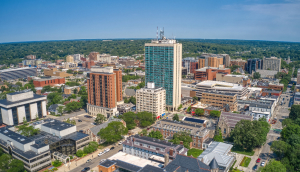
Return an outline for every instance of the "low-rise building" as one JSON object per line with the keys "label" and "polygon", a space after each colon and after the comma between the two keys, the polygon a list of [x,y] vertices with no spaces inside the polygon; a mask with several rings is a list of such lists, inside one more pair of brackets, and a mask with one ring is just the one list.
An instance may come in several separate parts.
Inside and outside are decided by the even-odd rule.
{"label": "low-rise building", "polygon": [[76,89],[77,90],[77,94],[80,90],[80,86],[75,86],[71,87],[68,86],[64,87],[64,94],[74,94],[74,90]]}
{"label": "low-rise building", "polygon": [[279,71],[271,70],[267,70],[257,69],[256,72],[258,72],[260,74],[261,78],[275,78],[275,76],[278,72]]}
{"label": "low-rise building", "polygon": [[0,109],[1,107],[0,116],[0,124],[5,123],[3,124],[10,125],[15,125],[22,124],[24,119],[25,118],[28,122],[36,119],[37,118],[42,118],[46,116],[47,115],[46,104],[47,100],[46,96],[43,96],[35,94],[31,91],[27,92],[20,92],[10,93],[6,95],[6,99],[0,100]]}
{"label": "low-rise building", "polygon": [[64,77],[62,78],[73,76],[72,74],[68,74],[68,73],[62,71],[58,71],[57,68],[54,68],[50,69],[44,69],[44,75],[47,76],[53,76]]}
{"label": "low-rise building", "polygon": [[248,87],[243,87],[242,85],[238,84],[234,84],[225,82],[215,81],[204,81],[199,83],[196,86],[197,94],[196,92],[197,97],[202,97],[202,93],[208,91],[214,91],[212,90],[221,91],[227,93],[232,93],[237,94],[237,99],[247,96],[248,92]]}
{"label": "low-rise building", "polygon": [[230,62],[230,66],[235,66],[233,65],[240,66],[244,71],[246,68],[247,61],[246,60],[238,59],[232,59]]}
{"label": "low-rise building", "polygon": [[202,92],[202,94],[201,103],[206,104],[207,104],[218,107],[224,108],[225,105],[228,105],[230,111],[237,111],[237,94],[233,93],[220,92],[216,91],[204,91],[206,92]]}
{"label": "low-rise building", "polygon": [[169,152],[169,157],[171,160],[175,159],[178,154],[187,155],[187,153],[188,149],[187,149],[182,145],[176,145],[172,143],[165,141],[148,137],[136,135],[134,135],[129,137],[123,142],[123,152],[128,154],[137,156],[146,159],[148,159],[154,155],[160,157],[164,157],[166,153],[167,155]]}
{"label": "low-rise building", "polygon": [[120,115],[122,115],[124,113],[131,111],[135,111],[136,110],[136,106],[134,104],[130,103],[122,103],[124,104],[117,105],[117,110],[118,110]]}
{"label": "low-rise building", "polygon": [[276,95],[274,96],[279,96],[283,93],[282,92],[281,90],[275,90],[263,89],[262,92],[262,96],[271,96]]}
{"label": "low-rise building", "polygon": [[236,158],[235,159],[235,154],[231,153],[231,149],[233,146],[233,145],[220,142],[214,142],[209,145],[209,146],[197,159],[205,164],[210,166],[213,169],[219,169],[215,171],[218,172],[216,171],[223,172],[227,172],[233,164]]}
{"label": "low-rise building", "polygon": [[65,84],[65,78],[53,76],[54,77],[47,76],[45,77],[37,77],[33,78],[33,83],[35,87],[43,87],[49,85],[49,86],[53,86],[57,84]]}
{"label": "low-rise building", "polygon": [[253,117],[249,115],[245,115],[241,114],[226,112],[222,112],[220,117],[218,121],[218,127],[219,127],[221,134],[222,132],[222,137],[225,138],[230,136],[230,132],[235,128],[236,123],[243,119],[244,120],[248,120],[252,121],[253,119]]}
{"label": "low-rise building", "polygon": [[[191,124],[183,122],[180,123],[168,120],[160,120],[154,125],[152,127],[154,131],[160,131],[162,134],[164,138],[172,137],[175,133],[184,132],[188,132],[193,140],[193,141],[190,145],[190,147],[192,147],[200,149],[205,149],[207,146],[208,145],[204,143],[211,137],[209,136],[213,137],[214,136],[210,134],[210,130],[203,126],[204,125]],[[204,124],[205,121],[206,120],[202,120]]]}
{"label": "low-rise building", "polygon": [[229,83],[240,84],[244,86],[245,88],[245,86],[249,86],[251,81],[249,80],[251,79],[247,77],[249,76],[241,75],[236,75],[224,73],[217,73],[216,76],[216,81],[229,82]]}
{"label": "low-rise building", "polygon": [[300,105],[300,92],[296,92],[294,98],[294,105]]}
{"label": "low-rise building", "polygon": [[150,112],[155,115],[156,115],[156,117],[164,116],[166,107],[166,90],[161,87],[160,88],[156,87],[155,88],[155,83],[152,83],[148,82],[147,84],[147,88],[142,88],[136,91],[136,108],[137,112],[141,112],[145,111]]}
{"label": "low-rise building", "polygon": [[284,88],[284,84],[272,83],[271,83],[267,81],[260,81],[258,82],[257,83],[257,87],[268,89],[279,90],[283,90]]}

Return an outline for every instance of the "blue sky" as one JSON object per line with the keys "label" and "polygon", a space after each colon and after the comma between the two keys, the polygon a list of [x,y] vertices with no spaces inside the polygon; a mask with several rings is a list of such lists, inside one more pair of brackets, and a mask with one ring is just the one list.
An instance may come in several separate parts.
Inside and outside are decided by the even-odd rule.
{"label": "blue sky", "polygon": [[147,1],[135,0],[26,0],[0,0],[0,43],[7,42],[53,40],[86,39],[132,38],[155,38],[157,25],[160,28],[165,27],[165,36],[170,37],[175,36],[178,38],[232,39],[255,40],[289,41],[300,42],[300,0],[187,0],[149,0]]}

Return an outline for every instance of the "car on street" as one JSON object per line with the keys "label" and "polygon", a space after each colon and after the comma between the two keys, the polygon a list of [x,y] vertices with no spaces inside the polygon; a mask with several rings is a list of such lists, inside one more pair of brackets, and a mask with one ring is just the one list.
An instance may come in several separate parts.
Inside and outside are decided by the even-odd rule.
{"label": "car on street", "polygon": [[103,155],[103,152],[101,152],[97,155],[99,156]]}
{"label": "car on street", "polygon": [[265,162],[264,160],[261,164],[261,166],[265,166]]}
{"label": "car on street", "polygon": [[106,162],[106,159],[102,159],[101,161],[100,159],[100,163],[104,162],[105,160]]}
{"label": "car on street", "polygon": [[109,150],[108,148],[104,150],[105,153],[109,152],[110,148]]}
{"label": "car on street", "polygon": [[82,170],[80,171],[82,172],[86,172],[90,171],[90,167],[86,167]]}
{"label": "car on street", "polygon": [[85,162],[88,163],[92,161],[92,159],[89,159]]}
{"label": "car on street", "polygon": [[254,165],[253,168],[253,170],[256,170],[258,166],[256,165]]}
{"label": "car on street", "polygon": [[121,141],[117,144],[121,145],[123,142]]}
{"label": "car on street", "polygon": [[258,163],[262,160],[259,158],[255,161]]}
{"label": "car on street", "polygon": [[93,118],[91,116],[87,115],[83,116],[87,118]]}
{"label": "car on street", "polygon": [[111,147],[110,150],[112,150],[116,147]]}
{"label": "car on street", "polygon": [[82,122],[83,121],[79,119],[78,122]]}

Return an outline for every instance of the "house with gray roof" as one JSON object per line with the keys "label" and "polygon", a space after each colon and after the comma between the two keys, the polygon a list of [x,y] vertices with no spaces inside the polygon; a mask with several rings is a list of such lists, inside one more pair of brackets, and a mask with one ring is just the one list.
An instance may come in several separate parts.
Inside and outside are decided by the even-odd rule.
{"label": "house with gray roof", "polygon": [[100,144],[104,142],[105,142],[105,140],[100,138],[98,135],[97,135],[100,130],[107,127],[109,123],[114,122],[112,121],[122,122],[125,127],[126,127],[126,122],[124,120],[116,118],[111,117],[111,118],[107,119],[109,120],[105,122],[94,127],[90,128],[83,132],[86,134],[88,134],[91,141],[94,141]]}
{"label": "house with gray roof", "polygon": [[217,171],[222,172],[227,172],[234,162],[236,158],[234,153],[231,153],[231,149],[233,145],[220,142],[212,142],[208,147],[197,159],[207,165],[214,169],[216,168],[220,169]]}

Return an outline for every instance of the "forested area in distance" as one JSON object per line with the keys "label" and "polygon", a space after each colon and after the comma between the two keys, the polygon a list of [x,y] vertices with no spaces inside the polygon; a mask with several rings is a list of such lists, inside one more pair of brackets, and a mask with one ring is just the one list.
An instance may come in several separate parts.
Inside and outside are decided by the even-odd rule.
{"label": "forested area in distance", "polygon": [[[126,56],[136,54],[144,54],[144,44],[151,41],[150,39],[140,39],[132,40],[123,39],[121,40],[104,41],[102,40],[81,40],[59,41],[33,42],[11,43],[4,43],[0,44],[0,64],[16,64],[22,61],[25,56],[32,54],[37,56],[37,58],[41,58],[45,60],[54,60],[63,58],[70,54],[76,54],[78,53],[87,55],[92,51],[96,51],[102,53],[106,53],[117,56]],[[231,40],[221,40],[199,39],[178,39],[177,41],[183,44],[183,57],[198,57],[202,52],[211,53],[224,53],[228,54],[233,58],[241,58],[245,59],[252,58],[258,58],[274,56],[284,58],[284,59],[290,56],[291,60],[300,60],[300,43],[283,42],[261,41]]]}

